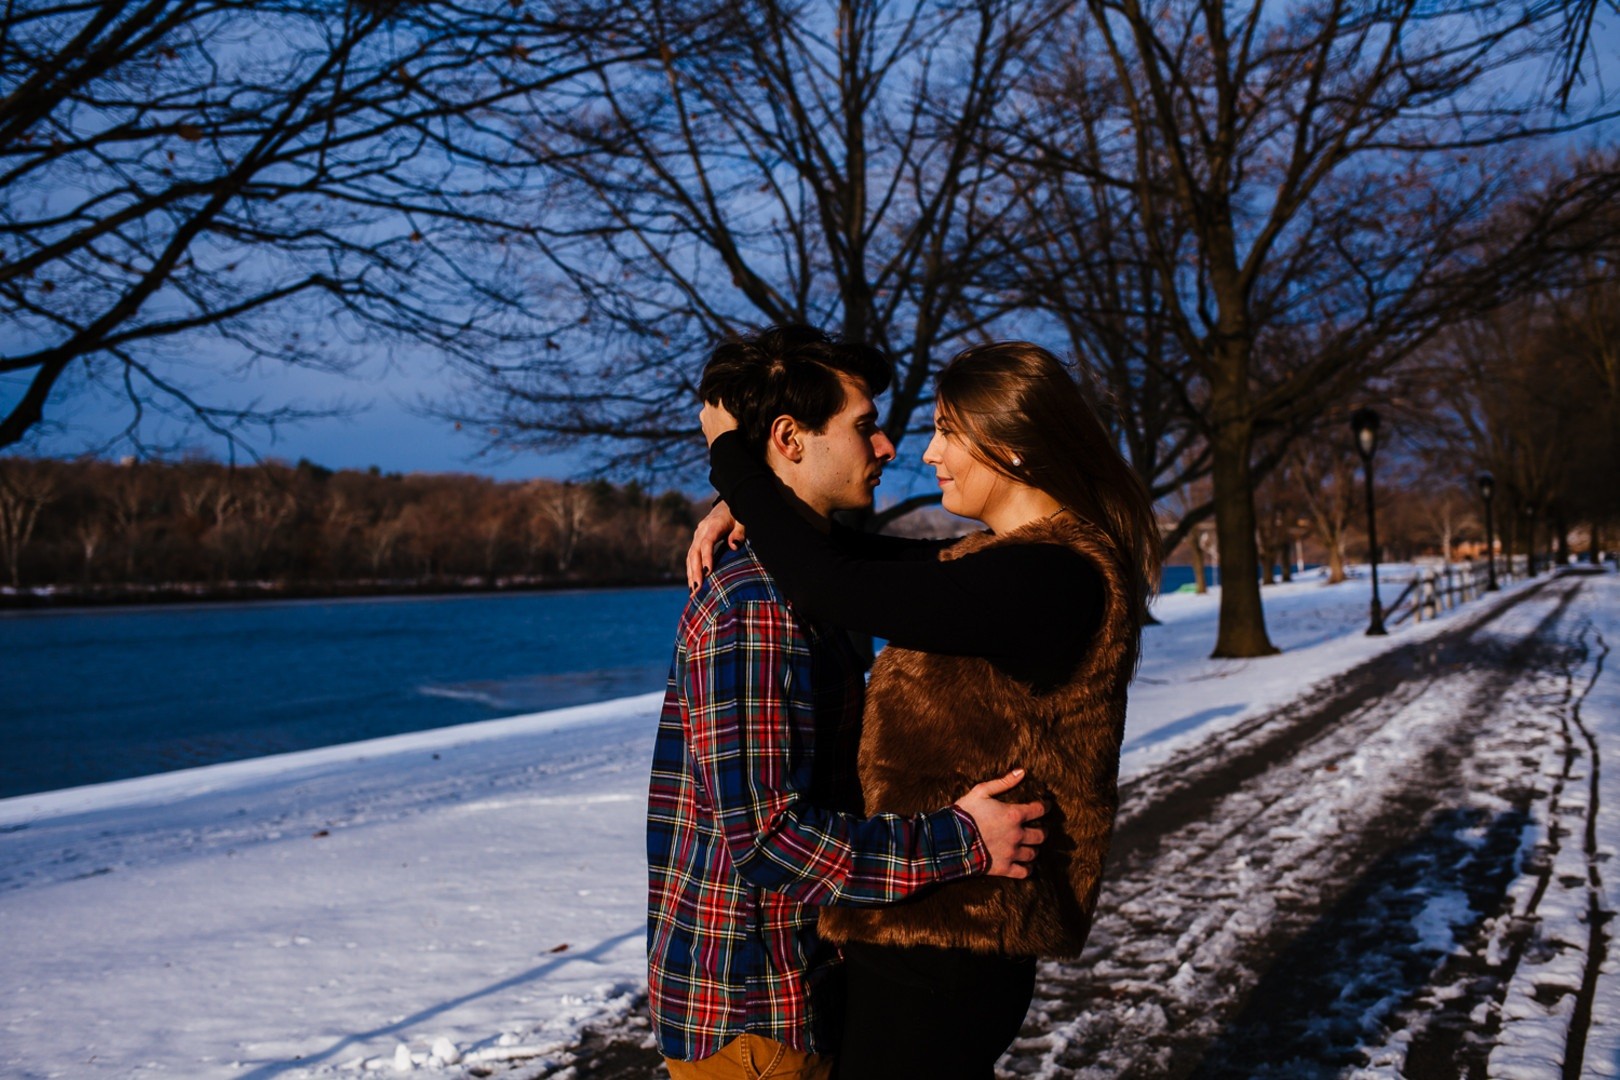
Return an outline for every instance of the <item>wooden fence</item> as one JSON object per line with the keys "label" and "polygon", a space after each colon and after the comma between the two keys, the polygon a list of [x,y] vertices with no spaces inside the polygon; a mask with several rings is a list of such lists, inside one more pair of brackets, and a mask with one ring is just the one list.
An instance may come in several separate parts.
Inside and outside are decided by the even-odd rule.
{"label": "wooden fence", "polygon": [[[1419,569],[1406,584],[1404,590],[1385,609],[1385,625],[1391,628],[1410,618],[1417,622],[1436,617],[1482,595],[1487,589],[1489,580],[1488,567],[1482,562],[1467,562]],[[1497,560],[1497,580],[1500,585],[1524,576],[1528,568],[1525,555]]]}

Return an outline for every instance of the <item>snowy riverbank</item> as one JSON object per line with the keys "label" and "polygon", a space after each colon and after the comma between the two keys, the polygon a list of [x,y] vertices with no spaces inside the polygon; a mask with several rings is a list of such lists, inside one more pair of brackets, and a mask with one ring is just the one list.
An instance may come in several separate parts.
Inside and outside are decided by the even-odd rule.
{"label": "snowy riverbank", "polygon": [[[584,1025],[630,1012],[643,984],[643,800],[658,694],[613,702],[0,801],[0,932],[7,944],[0,993],[0,1077],[87,1076],[296,1077],[395,1067],[460,1076],[469,1064],[560,1059]],[[1132,701],[1122,768],[1127,777],[1150,770],[1175,751],[1285,700],[1387,648],[1441,631],[1476,605],[1378,640],[1363,637],[1368,596],[1364,579],[1327,589],[1314,580],[1266,589],[1268,626],[1283,655],[1252,661],[1209,661],[1218,598],[1180,594],[1161,598]],[[1590,698],[1588,721],[1611,748],[1620,744],[1620,696],[1612,664]],[[1613,575],[1593,581],[1609,598],[1607,620],[1620,624]],[[1602,819],[1611,848],[1620,822]],[[1602,628],[1612,644],[1620,625]]]}

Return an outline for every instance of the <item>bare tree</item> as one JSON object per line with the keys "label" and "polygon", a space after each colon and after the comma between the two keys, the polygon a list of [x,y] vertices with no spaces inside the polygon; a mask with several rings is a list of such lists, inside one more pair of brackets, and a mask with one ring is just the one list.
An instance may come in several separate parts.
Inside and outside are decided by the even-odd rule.
{"label": "bare tree", "polygon": [[1574,418],[1579,430],[1573,487],[1564,503],[1591,522],[1590,545],[1595,553],[1606,528],[1620,522],[1620,275],[1620,245],[1597,252],[1583,262],[1576,286],[1550,296],[1555,330],[1549,346],[1575,367],[1567,374],[1583,405]]}
{"label": "bare tree", "polygon": [[242,512],[235,524],[235,546],[242,559],[242,573],[256,577],[265,572],[266,556],[281,537],[280,533],[293,521],[298,509],[294,495],[280,479],[261,469],[238,476],[237,481],[245,490],[241,498]]}
{"label": "bare tree", "polygon": [[985,331],[980,293],[985,269],[1002,256],[1000,222],[1012,203],[986,146],[1021,67],[1016,61],[1050,18],[1046,5],[997,0],[945,5],[849,0],[827,5],[769,0],[728,7],[694,30],[675,25],[665,5],[649,4],[627,19],[621,31],[658,58],[641,66],[600,66],[593,78],[579,80],[576,112],[553,112],[521,131],[521,144],[551,163],[540,251],[550,272],[534,284],[542,303],[568,306],[575,322],[523,365],[486,365],[478,384],[482,424],[492,421],[508,444],[596,437],[619,446],[618,459],[684,466],[697,456],[693,390],[701,358],[719,337],[746,327],[797,321],[823,326],[888,349],[900,369],[883,423],[898,443],[912,429],[942,355]]}
{"label": "bare tree", "polygon": [[1410,354],[1460,311],[1490,306],[1520,287],[1557,251],[1548,238],[1616,189],[1612,172],[1581,176],[1528,198],[1509,243],[1496,243],[1509,218],[1486,211],[1524,190],[1525,178],[1493,147],[1594,120],[1592,116],[1546,119],[1546,102],[1503,100],[1496,71],[1545,59],[1540,31],[1557,8],[1432,10],[1415,0],[1369,7],[1325,0],[1274,10],[1260,3],[1237,9],[1216,0],[1087,0],[1072,32],[1053,36],[1045,88],[1021,119],[1022,160],[1070,182],[1102,189],[1113,219],[1137,231],[1187,377],[1171,385],[1209,447],[1223,583],[1217,657],[1273,653],[1259,599],[1254,489],[1316,416]]}
{"label": "bare tree", "polygon": [[1470,512],[1469,504],[1460,493],[1454,477],[1435,477],[1430,475],[1420,477],[1414,487],[1427,488],[1427,496],[1419,500],[1416,507],[1423,524],[1442,558],[1448,562],[1452,561],[1459,534],[1466,529],[1472,529],[1476,524]]}
{"label": "bare tree", "polygon": [[405,529],[405,525],[397,511],[391,510],[362,530],[362,539],[373,579],[380,577],[384,566],[388,564]]}
{"label": "bare tree", "polygon": [[[1156,502],[1176,507],[1177,518],[1164,533],[1167,554],[1213,512],[1208,485],[1198,483],[1211,469],[1210,448],[1194,418],[1197,381],[1171,320],[1162,278],[1151,259],[1141,213],[1129,191],[1086,180],[1109,165],[1111,113],[1117,104],[1072,83],[1076,68],[1060,64],[1034,91],[1031,101],[1044,105],[1061,102],[1064,154],[1088,161],[1086,171],[1055,164],[1038,138],[1034,160],[1020,159],[1016,153],[1026,132],[1054,133],[1022,116],[1008,136],[1015,155],[1009,166],[1018,200],[1018,212],[1007,221],[1009,258],[996,268],[998,293],[1027,320],[1052,327],[1069,345],[1093,400]],[[1170,230],[1186,230],[1171,208]],[[1195,487],[1204,497],[1188,500]]]}
{"label": "bare tree", "polygon": [[121,467],[111,476],[107,496],[114,536],[122,545],[125,556],[122,572],[125,580],[133,580],[136,575],[136,557],[141,548],[141,532],[152,496],[152,486],[144,469],[135,462]]}
{"label": "bare tree", "polygon": [[83,583],[88,585],[91,581],[96,555],[103,545],[107,532],[105,519],[100,513],[88,513],[75,524],[74,534],[79,543],[83,558]]}
{"label": "bare tree", "polygon": [[576,484],[566,482],[559,484],[536,483],[533,487],[534,514],[551,538],[557,571],[565,575],[570,572],[581,543],[589,536],[594,525],[594,509],[588,492]]}
{"label": "bare tree", "polygon": [[56,498],[59,486],[55,463],[10,457],[0,457],[0,551],[4,556],[11,584],[15,589],[21,586],[20,566],[22,554],[32,538],[41,511]]}
{"label": "bare tree", "polygon": [[1201,524],[1186,524],[1197,508],[1211,506],[1207,476],[1199,479],[1189,479],[1165,495],[1159,502],[1160,508],[1178,523],[1165,530],[1164,552],[1168,560],[1180,546],[1185,546],[1194,574],[1195,591],[1199,595],[1207,594],[1210,582],[1208,572],[1212,537],[1207,520]]}
{"label": "bare tree", "polygon": [[1261,564],[1262,584],[1274,584],[1279,574],[1283,582],[1293,581],[1293,549],[1302,516],[1306,511],[1296,486],[1283,468],[1272,472],[1261,483],[1256,493],[1257,521],[1256,542]]}
{"label": "bare tree", "polygon": [[478,544],[480,570],[486,582],[493,584],[504,561],[501,557],[504,549],[511,541],[519,511],[517,502],[502,489],[491,486],[470,510],[469,520],[463,523]]}
{"label": "bare tree", "polygon": [[1312,533],[1327,553],[1329,570],[1328,584],[1338,584],[1345,580],[1345,542],[1357,492],[1355,460],[1348,445],[1328,438],[1299,439],[1290,449],[1287,472],[1298,487],[1298,494],[1306,509]]}
{"label": "bare tree", "polygon": [[1575,87],[1586,80],[1589,70],[1587,66],[1589,53],[1594,61],[1602,58],[1592,40],[1592,34],[1599,13],[1604,7],[1620,16],[1620,0],[1570,0],[1560,5],[1564,10],[1564,22],[1560,34],[1559,57],[1562,68],[1558,89],[1558,99],[1562,107],[1567,108]]}
{"label": "bare tree", "polygon": [[[0,448],[15,443],[47,416],[47,404],[96,384],[127,402],[127,440],[140,447],[153,411],[203,423],[231,443],[244,423],[272,424],[307,413],[220,402],[216,383],[264,364],[347,370],[367,348],[417,341],[443,357],[485,357],[536,340],[506,237],[530,228],[530,210],[487,128],[547,108],[549,90],[617,57],[608,46],[583,59],[570,43],[614,24],[612,4],[378,2],[318,3],[301,0],[150,0],[129,4],[37,0],[7,4],[0,42],[0,270],[0,373],[21,381],[0,415]],[[207,376],[188,375],[202,356]]]}
{"label": "bare tree", "polygon": [[1550,528],[1550,546],[1562,556],[1572,520],[1584,520],[1597,529],[1620,513],[1620,489],[1614,466],[1620,405],[1605,375],[1603,344],[1608,338],[1603,323],[1616,317],[1602,294],[1613,288],[1612,281],[1599,278],[1574,288],[1552,289],[1448,331],[1413,364],[1407,380],[1421,389],[1414,414],[1429,461],[1446,463],[1466,481],[1475,470],[1489,470],[1497,477],[1501,527],[1510,542],[1523,530],[1530,550],[1539,528]]}

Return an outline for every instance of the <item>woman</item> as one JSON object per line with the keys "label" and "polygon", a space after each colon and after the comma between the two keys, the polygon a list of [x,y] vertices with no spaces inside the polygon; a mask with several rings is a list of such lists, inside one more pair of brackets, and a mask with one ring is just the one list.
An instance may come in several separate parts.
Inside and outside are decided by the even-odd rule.
{"label": "woman", "polygon": [[[1158,573],[1158,538],[1148,495],[1058,359],[1036,345],[1012,342],[969,348],[938,376],[934,435],[922,459],[936,470],[945,510],[983,522],[989,530],[954,542],[912,541],[840,530],[824,536],[785,503],[765,466],[748,451],[724,407],[706,406],[713,483],[791,602],[809,617],[889,640],[871,671],[860,754],[860,776],[866,813],[913,813],[943,805],[972,783],[1022,765],[1029,779],[1009,797],[1045,800],[1047,837],[1028,880],[968,878],[883,909],[828,908],[819,920],[823,937],[845,944],[849,999],[837,1075],[845,1080],[902,1076],[985,1078],[1016,1035],[1033,994],[1035,958],[1079,954],[1089,930],[1115,813],[1118,756],[1145,599]],[[704,557],[732,522],[719,507],[698,533]]]}

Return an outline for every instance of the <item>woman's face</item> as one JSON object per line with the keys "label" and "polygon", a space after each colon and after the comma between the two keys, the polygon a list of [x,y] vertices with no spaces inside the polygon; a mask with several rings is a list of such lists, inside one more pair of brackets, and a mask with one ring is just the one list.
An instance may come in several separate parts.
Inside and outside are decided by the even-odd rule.
{"label": "woman's face", "polygon": [[942,492],[942,507],[953,514],[982,521],[987,508],[999,497],[1010,481],[975,456],[970,448],[967,435],[953,428],[947,415],[936,405],[934,420],[934,434],[923,455],[923,461],[933,467]]}

